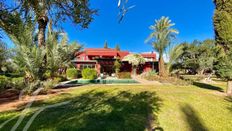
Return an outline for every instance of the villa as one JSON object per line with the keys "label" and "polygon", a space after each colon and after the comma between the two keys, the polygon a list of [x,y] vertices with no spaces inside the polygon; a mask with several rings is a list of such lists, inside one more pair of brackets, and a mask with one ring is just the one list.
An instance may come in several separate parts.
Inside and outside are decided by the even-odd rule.
{"label": "villa", "polygon": [[[118,58],[121,60],[123,60],[124,57],[130,54],[130,52],[128,51],[119,51],[115,49],[105,48],[87,48],[82,51],[77,53],[76,55],[76,59],[72,61],[76,66],[77,69],[81,70],[84,68],[94,68],[97,70],[98,74],[103,73],[109,74],[110,75],[115,72],[114,69],[114,63],[117,58]],[[142,65],[140,65],[137,71],[137,73],[148,72],[146,71],[154,70],[158,70],[158,66],[156,57],[156,53],[152,52],[150,53],[141,53],[140,55],[144,57],[146,61],[146,63]],[[132,66],[126,61],[122,61],[121,70],[123,72],[132,72]]]}

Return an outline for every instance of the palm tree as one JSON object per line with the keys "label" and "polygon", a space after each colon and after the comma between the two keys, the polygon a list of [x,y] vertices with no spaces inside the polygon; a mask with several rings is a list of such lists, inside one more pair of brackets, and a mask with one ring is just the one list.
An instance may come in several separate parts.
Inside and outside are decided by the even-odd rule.
{"label": "palm tree", "polygon": [[133,73],[135,75],[136,75],[136,71],[137,67],[141,64],[144,64],[146,61],[145,60],[141,55],[137,54],[130,54],[126,56],[123,58],[123,61],[128,61],[128,63],[132,65]]}
{"label": "palm tree", "polygon": [[173,66],[173,65],[177,63],[181,55],[182,56],[184,52],[184,50],[185,44],[180,44],[178,45],[177,45],[170,50],[169,55],[169,61],[167,65],[168,72],[169,71],[171,71]]}
{"label": "palm tree", "polygon": [[[51,72],[51,76],[53,77],[60,67],[67,67],[69,63],[70,64],[75,52],[80,50],[81,46],[76,43],[68,44],[68,39],[66,34],[65,33],[55,32],[52,30],[52,24],[49,24],[47,34],[47,38],[45,46],[43,46],[39,48],[38,47],[35,43],[34,35],[35,29],[33,24],[29,23],[24,23],[26,24],[19,28],[23,30],[17,36],[11,35],[10,36],[11,39],[14,43],[15,44],[13,60],[14,64],[25,72],[27,78],[31,81],[42,80],[44,79],[44,75],[46,71],[50,71]],[[46,63],[44,63],[44,58],[46,58]]]}
{"label": "palm tree", "polygon": [[[84,28],[87,28],[90,22],[93,20],[92,15],[96,14],[96,10],[93,10],[89,8],[89,0],[17,0],[13,2],[10,2],[11,4],[10,6],[8,2],[2,2],[0,3],[2,8],[0,10],[0,15],[1,13],[0,20],[0,26],[6,26],[7,22],[14,23],[8,19],[8,16],[10,19],[13,14],[18,14],[22,16],[22,17],[30,15],[31,16],[36,16],[34,17],[28,17],[30,18],[28,19],[32,19],[37,22],[38,26],[38,43],[39,47],[44,46],[45,44],[45,35],[46,29],[49,19],[53,20],[55,24],[66,21],[66,19],[70,19],[73,23],[79,25]],[[0,27],[0,28],[4,29],[7,27]],[[5,24],[1,24],[1,22],[3,23]],[[5,20],[6,17],[7,19]]]}
{"label": "palm tree", "polygon": [[170,44],[173,37],[174,38],[176,33],[177,35],[178,33],[178,31],[176,29],[170,28],[176,24],[170,22],[172,21],[167,17],[161,17],[161,19],[157,20],[155,20],[155,24],[150,26],[150,28],[153,32],[150,35],[146,41],[147,42],[151,42],[155,50],[158,51],[159,55],[159,75],[162,77],[167,75],[165,68],[164,62],[163,55],[165,51]]}
{"label": "palm tree", "polygon": [[[58,69],[62,68],[66,68],[70,66],[71,64],[71,60],[75,59],[74,58],[74,54],[81,49],[82,46],[75,42],[74,42],[70,44],[68,42],[68,37],[66,33],[52,31],[54,30],[52,30],[51,21],[48,28],[47,37],[48,37],[46,41],[46,48],[47,66],[48,69],[51,73],[52,78],[58,70]],[[60,41],[58,40],[61,39]]]}
{"label": "palm tree", "polygon": [[37,80],[41,80],[44,72],[45,72],[43,60],[46,54],[45,48],[44,47],[38,48],[34,40],[34,29],[35,31],[34,25],[29,24],[31,23],[27,23],[21,27],[18,27],[23,30],[17,35],[15,37],[14,33],[13,35],[9,34],[9,35],[11,39],[14,43],[15,44],[15,48],[11,51],[13,51],[13,61],[14,65],[16,65],[18,69],[22,69],[26,75],[26,79],[27,78],[31,81]]}

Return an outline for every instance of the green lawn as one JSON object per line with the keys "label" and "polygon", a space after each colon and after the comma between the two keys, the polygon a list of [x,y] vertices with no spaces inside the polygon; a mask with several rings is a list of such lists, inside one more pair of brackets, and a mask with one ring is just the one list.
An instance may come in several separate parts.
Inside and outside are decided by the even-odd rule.
{"label": "green lawn", "polygon": [[[219,131],[226,131],[232,129],[232,100],[223,96],[218,91],[219,89],[214,87],[220,87],[223,91],[225,87],[225,83],[221,83],[218,85],[211,86],[207,85],[207,89],[203,89],[204,86],[197,84],[199,85],[186,87],[170,86],[122,86],[109,86],[105,85],[85,86],[79,88],[73,89],[69,92],[47,100],[35,103],[23,121],[19,126],[18,130],[22,130],[30,118],[38,109],[40,107],[66,101],[71,100],[69,104],[44,110],[38,115],[30,126],[29,130],[81,130],[85,131],[87,130],[102,131],[107,130],[116,131],[121,131],[125,130],[130,131],[140,131],[145,130],[151,126],[159,128],[169,131],[174,131],[178,130],[185,131],[198,131],[202,130]],[[19,115],[19,111],[14,111],[10,112],[4,112],[0,114],[0,124],[15,116]],[[18,118],[11,121],[0,130],[10,130],[16,122]]]}

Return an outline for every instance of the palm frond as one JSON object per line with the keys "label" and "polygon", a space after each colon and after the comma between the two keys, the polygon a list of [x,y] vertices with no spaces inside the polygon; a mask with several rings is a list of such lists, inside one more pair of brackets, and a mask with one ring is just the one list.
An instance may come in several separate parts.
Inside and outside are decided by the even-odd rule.
{"label": "palm frond", "polygon": [[148,42],[152,43],[153,46],[155,50],[159,52],[161,55],[162,57],[163,53],[171,42],[171,39],[175,37],[175,35],[179,33],[177,30],[172,28],[175,24],[167,17],[161,17],[161,19],[157,20],[155,20],[155,24],[150,26],[149,28],[153,31],[145,41],[146,43]]}

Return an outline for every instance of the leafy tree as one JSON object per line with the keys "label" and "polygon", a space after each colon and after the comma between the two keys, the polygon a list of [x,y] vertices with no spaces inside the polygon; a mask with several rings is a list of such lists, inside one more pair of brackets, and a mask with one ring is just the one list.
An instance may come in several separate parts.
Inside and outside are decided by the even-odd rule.
{"label": "leafy tree", "polygon": [[203,75],[204,71],[213,72],[214,62],[215,64],[216,58],[216,51],[215,53],[216,48],[214,40],[211,40],[209,39],[202,42],[200,41],[196,41],[196,40],[191,43],[182,43],[172,49],[170,55],[170,61],[168,65],[171,69],[171,67],[175,67],[180,69],[184,69],[190,71],[190,73],[194,74],[198,73],[199,75]]}
{"label": "leafy tree", "polygon": [[134,75],[136,75],[136,71],[137,67],[141,64],[144,64],[146,62],[144,58],[140,55],[138,54],[130,54],[126,56],[123,58],[123,61],[128,61],[128,64],[129,62],[132,66],[133,71]]}
{"label": "leafy tree", "polygon": [[108,43],[109,42],[105,41],[104,46],[105,49],[109,48],[108,47]]}
{"label": "leafy tree", "polygon": [[214,15],[214,24],[216,39],[216,43],[222,46],[226,50],[228,50],[232,48],[232,0],[214,0],[216,7]]}
{"label": "leafy tree", "polygon": [[120,45],[118,43],[115,48],[117,51],[120,51]]}
{"label": "leafy tree", "polygon": [[[93,14],[95,14],[97,10],[93,10],[89,8],[89,0],[37,0],[20,0],[16,1],[12,1],[13,3],[14,4],[8,5],[6,1],[0,3],[1,9],[1,15],[4,14],[4,16],[0,17],[1,19],[0,23],[8,24],[4,21],[9,21],[11,20],[6,20],[5,16],[10,17],[10,19],[13,14],[16,14],[26,18],[29,15],[34,14],[35,17],[30,17],[30,19],[32,19],[38,23],[38,45],[41,46],[45,44],[45,33],[47,24],[49,20],[49,19],[53,20],[55,24],[59,23],[66,21],[66,19],[70,19],[74,24],[77,24],[84,28],[87,28],[89,24],[93,19]],[[2,29],[6,28],[2,28],[2,24],[0,24]],[[10,29],[10,26],[6,27]],[[16,5],[14,6],[11,5]]]}
{"label": "leafy tree", "polygon": [[170,28],[176,24],[170,22],[172,21],[167,17],[161,17],[161,19],[157,20],[155,20],[155,24],[149,27],[153,31],[150,35],[146,41],[147,42],[151,42],[155,50],[157,50],[159,54],[159,75],[162,77],[167,75],[164,63],[163,55],[165,51],[170,44],[172,40],[175,36],[175,34],[178,34],[178,31],[176,29]]}
{"label": "leafy tree", "polygon": [[217,70],[217,74],[220,75],[220,76],[228,81],[228,84],[227,91],[226,91],[228,95],[232,95],[232,53],[226,55],[225,56],[220,58],[217,65],[216,66]]}
{"label": "leafy tree", "polygon": [[212,72],[213,70],[214,64],[216,60],[216,51],[215,53],[216,48],[214,40],[206,40],[204,41],[203,41],[201,45],[200,44],[198,48],[199,52],[198,61],[199,65],[198,74],[203,75],[204,72],[207,71],[207,70]]}
{"label": "leafy tree", "polygon": [[5,68],[5,66],[7,59],[7,54],[8,52],[7,51],[6,44],[1,41],[0,42],[0,72],[4,70],[1,68]]}
{"label": "leafy tree", "polygon": [[220,46],[222,49],[223,50],[219,50],[220,54],[225,54],[220,57],[219,58],[217,68],[218,69],[217,71],[220,76],[228,81],[228,86],[227,91],[228,95],[232,95],[232,65],[232,54],[231,56],[232,48],[232,0],[214,0],[214,2],[216,6],[214,17],[214,26],[216,38],[216,44]]}

